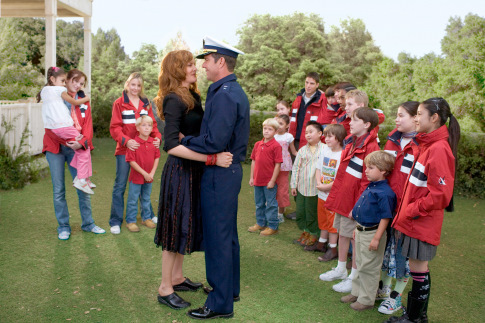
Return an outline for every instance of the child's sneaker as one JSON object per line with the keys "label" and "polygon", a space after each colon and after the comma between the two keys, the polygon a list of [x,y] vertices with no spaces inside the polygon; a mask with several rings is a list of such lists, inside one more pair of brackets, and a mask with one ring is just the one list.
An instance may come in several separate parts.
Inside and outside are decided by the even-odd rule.
{"label": "child's sneaker", "polygon": [[278,214],[278,219],[279,223],[283,223],[285,220],[284,219],[284,215],[282,214]]}
{"label": "child's sneaker", "polygon": [[248,231],[254,233],[259,232],[257,231],[261,231],[267,228],[265,227],[260,226],[257,224],[254,225],[248,228]]}
{"label": "child's sneaker", "polygon": [[143,226],[144,225],[147,226],[147,227],[152,229],[155,228],[156,228],[156,226],[154,222],[153,223],[152,219],[148,219],[144,221],[142,221]]}
{"label": "child's sneaker", "polygon": [[381,288],[378,288],[375,300],[383,300],[389,298],[391,291],[391,289],[389,285],[385,285]]}
{"label": "child's sneaker", "polygon": [[91,231],[92,233],[99,234],[104,234],[106,231],[98,226],[96,226],[92,228]]}
{"label": "child's sneaker", "polygon": [[152,222],[156,224],[158,223],[158,218],[159,217],[155,216],[152,218]]}
{"label": "child's sneaker", "polygon": [[63,231],[58,234],[58,239],[61,240],[68,240],[70,237],[70,232],[68,231]]}
{"label": "child's sneaker", "polygon": [[127,223],[126,225],[127,229],[131,232],[139,232],[140,230],[136,223]]}
{"label": "child's sneaker", "polygon": [[344,280],[337,284],[332,287],[333,290],[337,292],[346,293],[350,293],[352,290],[352,278],[349,276],[344,279]]}
{"label": "child's sneaker", "polygon": [[381,303],[378,309],[379,312],[383,314],[392,314],[401,309],[402,308],[401,295],[396,291],[392,291],[389,298],[388,298]]}
{"label": "child's sneaker", "polygon": [[347,278],[347,270],[345,269],[341,270],[337,268],[339,267],[336,267],[331,270],[327,272],[322,274],[319,276],[320,280],[325,281],[332,281],[336,280],[343,279]]}
{"label": "child's sneaker", "polygon": [[73,182],[73,186],[78,189],[88,194],[94,194],[94,193],[85,179],[80,179],[76,177],[74,181]]}
{"label": "child's sneaker", "polygon": [[268,227],[269,228],[267,228],[260,232],[260,235],[265,236],[273,235],[278,233],[278,230],[275,230]]}
{"label": "child's sneaker", "polygon": [[87,180],[86,178],[86,181],[91,189],[97,188],[96,187],[96,185],[90,181],[89,177]]}
{"label": "child's sneaker", "polygon": [[118,225],[114,225],[116,226],[111,226],[110,231],[113,234],[120,234],[121,230],[120,231],[120,226]]}

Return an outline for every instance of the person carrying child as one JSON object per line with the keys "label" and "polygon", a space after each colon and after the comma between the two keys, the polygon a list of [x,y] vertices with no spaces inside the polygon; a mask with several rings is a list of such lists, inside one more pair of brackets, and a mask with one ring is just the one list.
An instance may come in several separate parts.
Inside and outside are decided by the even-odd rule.
{"label": "person carrying child", "polygon": [[[397,115],[395,122],[397,127],[388,134],[384,150],[396,158],[395,166],[392,172],[388,177],[389,184],[396,194],[397,200],[397,207],[399,206],[406,181],[412,167],[414,159],[412,145],[417,143],[414,139],[416,132],[415,116],[420,102],[412,101],[402,103],[398,108]],[[384,299],[377,310],[384,314],[392,314],[402,308],[401,296],[404,290],[410,277],[409,262],[407,258],[402,256],[402,241],[403,235],[396,232],[389,224],[387,244],[382,267],[381,280],[376,299]],[[396,278],[396,283],[393,291],[391,288],[392,278]]]}
{"label": "person carrying child", "polygon": [[351,293],[341,298],[341,302],[350,303],[350,307],[357,311],[369,310],[373,308],[379,283],[379,273],[381,269],[386,243],[386,231],[388,224],[394,213],[396,205],[396,196],[389,185],[386,179],[394,167],[395,157],[383,151],[375,151],[365,157],[364,162],[366,166],[365,175],[369,183],[352,210],[352,216],[357,225],[354,232],[355,246],[355,254],[357,269],[353,279]]}
{"label": "person carrying child", "polygon": [[296,221],[299,229],[303,231],[300,237],[293,242],[304,246],[310,246],[316,243],[319,235],[317,210],[318,206],[318,200],[315,174],[317,165],[318,157],[323,148],[323,144],[320,140],[322,133],[321,125],[315,121],[311,120],[306,124],[305,135],[305,139],[306,145],[299,149],[293,166],[290,185],[292,195],[296,197]]}
{"label": "person carrying child", "polygon": [[292,155],[296,156],[297,152],[294,143],[294,137],[288,132],[289,124],[289,116],[283,114],[275,117],[279,125],[279,127],[274,137],[277,142],[281,145],[283,162],[278,176],[276,180],[277,188],[277,193],[276,198],[278,205],[278,219],[280,223],[284,222],[284,217],[283,215],[286,207],[290,206],[289,193],[289,173],[292,168]]}
{"label": "person carrying child", "polygon": [[[60,140],[79,141],[84,137],[79,133],[82,129],[74,110],[69,109],[64,102],[65,101],[73,105],[80,105],[86,103],[91,99],[87,96],[76,100],[67,93],[66,82],[66,73],[62,68],[56,67],[49,67],[47,74],[47,83],[37,95],[37,102],[42,101],[42,115],[44,127],[51,130]],[[74,151],[74,157],[69,165],[77,169],[77,175],[72,183],[74,187],[88,194],[95,194],[92,190],[95,186],[89,179],[92,174],[91,156],[89,146],[84,149],[78,149]]]}
{"label": "person carrying child", "polygon": [[332,287],[336,292],[349,293],[352,288],[352,280],[355,276],[356,270],[356,264],[354,255],[352,258],[352,267],[351,272],[347,277],[347,271],[346,267],[348,250],[351,242],[355,253],[353,234],[356,224],[351,214],[352,209],[369,182],[364,175],[365,169],[364,158],[373,151],[378,151],[379,147],[376,138],[377,134],[373,130],[378,124],[378,116],[376,112],[369,108],[362,107],[353,111],[350,126],[351,135],[344,140],[345,147],[342,153],[339,168],[331,190],[326,202],[326,208],[332,211],[336,212],[333,227],[337,229],[339,234],[338,262],[338,266],[327,272],[320,275],[320,279],[324,281],[331,281],[339,279],[344,280]]}
{"label": "person carrying child", "polygon": [[[160,155],[159,149],[154,146],[153,139],[150,135],[153,129],[153,119],[145,115],[137,119],[135,125],[139,135],[133,139],[140,145],[138,149],[134,150],[128,150],[126,153],[126,162],[129,162],[131,169],[129,180],[129,188],[126,211],[126,216],[127,228],[132,232],[139,232],[140,230],[136,223],[136,218],[138,210],[138,199],[140,199],[142,221],[146,223],[147,220],[151,219],[151,204],[150,197],[152,188],[152,184],[155,172],[158,166]],[[148,228],[156,228],[154,226]]]}
{"label": "person carrying child", "polygon": [[[408,293],[407,312],[400,317],[392,317],[385,322],[428,322],[427,310],[430,296],[431,280],[428,264],[435,256],[440,241],[441,231],[445,207],[447,211],[453,211],[453,193],[457,147],[460,136],[460,127],[456,119],[451,112],[449,104],[442,98],[431,98],[421,103],[418,108],[416,118],[416,129],[418,133],[415,138],[419,145],[413,145],[414,163],[404,189],[401,204],[391,226],[404,235],[402,246],[402,255],[409,258],[410,271],[413,278],[412,290]],[[449,119],[449,128],[445,125]]]}
{"label": "person carrying child", "polygon": [[337,244],[338,236],[337,230],[333,226],[335,212],[328,210],[325,206],[326,200],[332,187],[334,181],[339,167],[343,143],[346,136],[346,131],[342,125],[331,124],[326,126],[323,132],[325,137],[326,143],[319,156],[316,168],[316,177],[318,193],[318,223],[320,231],[320,237],[316,245],[305,247],[305,250],[312,251],[318,251],[326,253],[322,256],[319,256],[317,260],[326,262],[338,258]]}
{"label": "person carrying child", "polygon": [[280,124],[273,118],[263,121],[263,140],[256,142],[251,155],[252,162],[249,185],[254,187],[254,192],[256,208],[256,224],[248,228],[248,231],[253,233],[260,232],[260,235],[267,236],[278,233],[279,220],[278,217],[277,189],[276,180],[280,171],[281,162],[283,162],[281,145],[273,138]]}

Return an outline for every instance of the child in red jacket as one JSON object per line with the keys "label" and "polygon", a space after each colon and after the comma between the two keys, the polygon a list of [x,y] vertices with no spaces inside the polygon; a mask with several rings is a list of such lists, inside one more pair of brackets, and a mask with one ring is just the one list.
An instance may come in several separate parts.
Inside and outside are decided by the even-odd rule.
{"label": "child in red jacket", "polygon": [[324,281],[331,281],[343,278],[342,282],[333,286],[333,290],[344,293],[350,293],[352,286],[352,280],[356,272],[356,266],[355,257],[353,257],[352,264],[352,270],[349,276],[347,276],[346,262],[350,243],[352,243],[355,252],[354,243],[352,238],[356,223],[352,218],[351,211],[360,196],[369,183],[367,179],[363,174],[365,170],[364,158],[373,151],[380,150],[376,138],[376,133],[372,130],[378,125],[378,116],[376,112],[369,108],[362,107],[353,111],[350,126],[351,136],[344,141],[345,148],[342,154],[339,168],[331,190],[326,202],[327,209],[336,212],[333,227],[337,229],[339,234],[338,266],[327,272],[320,275],[320,279]]}
{"label": "child in red jacket", "polygon": [[[417,141],[419,146],[413,145],[415,161],[409,177],[405,187],[400,207],[392,225],[397,230],[403,234],[402,255],[409,258],[410,269],[413,280],[412,290],[408,295],[407,313],[399,318],[391,317],[387,322],[427,322],[427,310],[429,299],[431,283],[428,262],[434,258],[440,238],[444,212],[445,208],[451,211],[453,207],[452,199],[454,182],[456,150],[460,135],[460,128],[456,118],[452,115],[448,103],[442,98],[432,98],[420,103],[416,118]],[[449,119],[449,128],[446,127],[446,123]]]}

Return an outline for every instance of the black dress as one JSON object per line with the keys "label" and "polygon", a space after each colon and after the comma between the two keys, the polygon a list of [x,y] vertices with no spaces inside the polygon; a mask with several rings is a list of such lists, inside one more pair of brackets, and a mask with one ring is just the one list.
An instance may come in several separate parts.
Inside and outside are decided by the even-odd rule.
{"label": "black dress", "polygon": [[[200,184],[204,163],[185,159],[169,155],[163,169],[161,180],[158,214],[158,223],[154,241],[157,246],[161,245],[163,250],[184,254],[203,250],[202,243],[203,239],[200,200]],[[164,139],[165,141],[163,149],[167,151],[179,145],[179,131],[186,136],[198,136],[204,112],[202,109],[200,97],[197,93],[191,92],[195,100],[195,105],[193,109],[189,110],[174,92],[166,96],[163,102],[163,111],[165,119]]]}

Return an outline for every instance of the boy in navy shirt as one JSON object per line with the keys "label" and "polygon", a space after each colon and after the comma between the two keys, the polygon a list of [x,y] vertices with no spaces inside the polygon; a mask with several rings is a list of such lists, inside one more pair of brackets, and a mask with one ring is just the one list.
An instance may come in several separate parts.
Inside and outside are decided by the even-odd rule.
{"label": "boy in navy shirt", "polygon": [[136,223],[136,218],[138,210],[138,199],[140,199],[141,209],[142,224],[152,229],[156,227],[155,223],[151,220],[151,203],[150,198],[152,187],[153,178],[159,162],[160,154],[159,149],[154,146],[152,137],[150,137],[153,127],[153,119],[149,116],[142,116],[136,120],[136,128],[139,134],[133,139],[140,144],[139,148],[133,151],[128,149],[126,155],[126,162],[129,162],[131,169],[129,180],[129,190],[126,211],[126,226],[130,232],[137,232],[140,230]]}
{"label": "boy in navy shirt", "polygon": [[383,151],[375,151],[365,157],[364,162],[366,166],[365,174],[370,183],[357,201],[352,211],[352,215],[357,223],[354,233],[355,239],[355,253],[357,265],[357,271],[352,281],[352,290],[350,294],[340,298],[343,303],[350,303],[351,308],[357,311],[361,311],[373,308],[378,287],[383,258],[386,245],[386,229],[395,209],[396,203],[396,196],[388,184],[386,176],[390,174],[394,166],[395,157]]}
{"label": "boy in navy shirt", "polygon": [[275,118],[267,119],[263,122],[263,140],[256,142],[251,155],[252,162],[251,165],[251,171],[249,185],[254,187],[256,210],[256,224],[248,229],[249,232],[257,232],[261,231],[260,235],[266,236],[276,234],[278,231],[279,222],[278,217],[278,205],[276,199],[277,187],[275,183],[279,173],[281,164],[283,162],[281,145],[274,139],[274,135],[279,127],[279,123]]}

